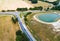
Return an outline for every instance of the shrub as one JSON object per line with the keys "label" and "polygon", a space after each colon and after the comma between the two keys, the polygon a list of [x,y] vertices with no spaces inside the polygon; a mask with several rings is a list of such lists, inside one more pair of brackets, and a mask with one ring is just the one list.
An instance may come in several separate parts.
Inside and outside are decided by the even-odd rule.
{"label": "shrub", "polygon": [[23,40],[22,36],[17,35],[16,40],[17,41],[23,41]]}
{"label": "shrub", "polygon": [[25,8],[18,8],[15,10],[20,11],[27,11],[29,9]]}
{"label": "shrub", "polygon": [[22,35],[22,31],[18,30],[16,33],[16,35]]}
{"label": "shrub", "polygon": [[25,24],[27,24],[27,15],[31,14],[33,12],[27,12],[26,16],[25,14],[24,16]]}
{"label": "shrub", "polygon": [[40,7],[29,8],[29,10],[42,10],[44,8],[42,6],[38,6]]}
{"label": "shrub", "polygon": [[18,19],[13,17],[12,16],[12,20],[14,24],[19,21],[18,20]]}
{"label": "shrub", "polygon": [[[33,12],[27,12],[27,14],[23,16],[26,18],[26,16],[32,13]],[[26,19],[25,18],[25,20],[26,20]]]}
{"label": "shrub", "polygon": [[12,20],[15,25],[16,21],[12,16]]}
{"label": "shrub", "polygon": [[29,39],[24,32],[23,34],[22,31],[18,30],[16,33],[16,41],[29,41]]}
{"label": "shrub", "polygon": [[52,7],[51,10],[60,10],[60,6],[54,6],[56,7]]}
{"label": "shrub", "polygon": [[0,11],[3,12],[5,12],[5,10]]}
{"label": "shrub", "polygon": [[29,10],[34,10],[34,8],[29,8]]}
{"label": "shrub", "polygon": [[38,3],[38,0],[31,0],[32,3]]}

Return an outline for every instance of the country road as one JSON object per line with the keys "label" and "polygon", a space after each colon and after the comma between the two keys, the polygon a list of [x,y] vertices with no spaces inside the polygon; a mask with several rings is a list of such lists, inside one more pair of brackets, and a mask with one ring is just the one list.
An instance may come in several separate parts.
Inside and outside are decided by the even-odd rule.
{"label": "country road", "polygon": [[31,41],[36,41],[36,39],[35,39],[27,28],[26,26],[22,21],[19,15],[21,13],[19,12],[0,12],[0,15],[7,15],[5,14],[11,15],[15,15],[18,19],[19,26],[20,26],[23,32],[27,35],[30,40]]}

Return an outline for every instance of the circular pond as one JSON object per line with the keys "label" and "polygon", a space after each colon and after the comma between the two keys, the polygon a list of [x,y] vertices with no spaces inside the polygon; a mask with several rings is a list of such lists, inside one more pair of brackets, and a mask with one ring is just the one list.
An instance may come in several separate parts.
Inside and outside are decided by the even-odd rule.
{"label": "circular pond", "polygon": [[60,15],[58,14],[40,14],[40,16],[39,14],[37,18],[42,21],[47,22],[54,22],[59,19],[60,19]]}

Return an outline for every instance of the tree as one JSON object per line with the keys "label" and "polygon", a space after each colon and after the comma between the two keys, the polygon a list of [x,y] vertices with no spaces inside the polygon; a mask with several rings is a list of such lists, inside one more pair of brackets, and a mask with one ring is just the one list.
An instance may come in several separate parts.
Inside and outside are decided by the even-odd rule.
{"label": "tree", "polygon": [[14,24],[19,21],[18,20],[15,16],[15,18],[13,17],[12,17],[12,20]]}
{"label": "tree", "polygon": [[16,35],[22,35],[22,31],[18,30],[16,33]]}
{"label": "tree", "polygon": [[12,20],[15,25],[16,21],[14,18],[14,17],[12,17]]}
{"label": "tree", "polygon": [[0,11],[3,12],[5,12],[5,10]]}
{"label": "tree", "polygon": [[52,7],[51,10],[60,10],[60,6],[54,6],[56,7]]}
{"label": "tree", "polygon": [[42,10],[44,8],[42,6],[38,6],[40,7],[29,8],[29,10]]}
{"label": "tree", "polygon": [[32,3],[38,3],[38,0],[31,0]]}
{"label": "tree", "polygon": [[24,32],[23,34],[22,31],[18,30],[16,33],[16,41],[29,41],[29,39]]}
{"label": "tree", "polygon": [[25,8],[18,8],[15,10],[20,11],[27,11],[29,9]]}
{"label": "tree", "polygon": [[17,41],[23,41],[22,38],[23,40],[22,36],[17,35],[16,40]]}

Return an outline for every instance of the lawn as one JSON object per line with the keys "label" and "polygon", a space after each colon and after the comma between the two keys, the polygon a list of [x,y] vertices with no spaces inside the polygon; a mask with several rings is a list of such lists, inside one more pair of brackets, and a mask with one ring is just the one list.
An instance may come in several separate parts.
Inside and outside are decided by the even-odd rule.
{"label": "lawn", "polygon": [[16,32],[20,29],[18,23],[18,22],[15,24],[13,23],[11,18],[13,18],[9,15],[0,15],[0,41],[16,41]]}
{"label": "lawn", "polygon": [[[53,26],[49,24],[50,25],[43,24],[35,20],[33,17],[35,14],[43,14],[48,13],[52,13],[54,12],[53,11],[48,11],[46,12],[39,12],[33,13],[27,16],[27,24],[26,24],[28,29],[29,29],[32,34],[36,39],[38,41],[42,40],[43,41],[59,41],[60,39],[60,33],[59,35],[60,32],[55,32],[51,29],[53,29]],[[59,14],[59,11],[54,11],[55,12],[58,12]],[[59,38],[58,39],[58,37],[59,37]]]}

